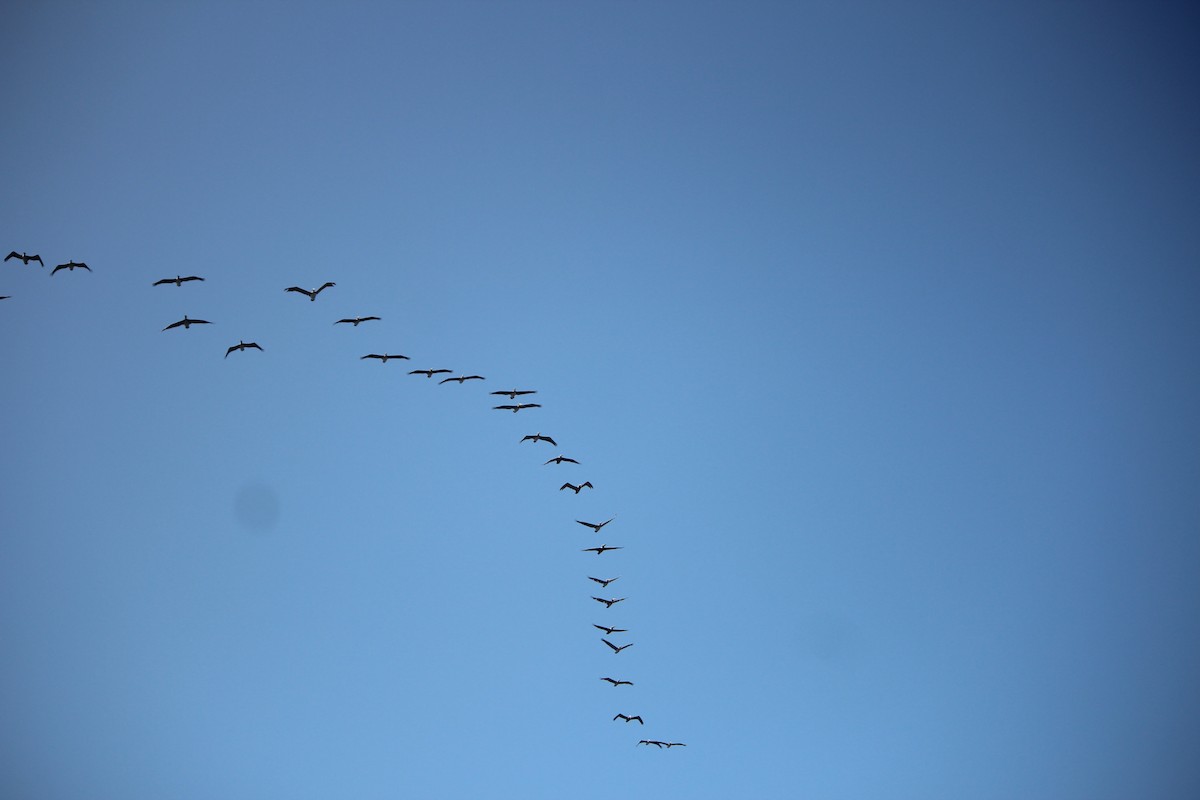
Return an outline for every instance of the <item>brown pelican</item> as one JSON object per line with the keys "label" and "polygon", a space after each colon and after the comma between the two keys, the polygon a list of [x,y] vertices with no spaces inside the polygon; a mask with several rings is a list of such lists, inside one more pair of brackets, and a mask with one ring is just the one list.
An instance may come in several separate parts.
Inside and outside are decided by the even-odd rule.
{"label": "brown pelican", "polygon": [[602,638],[602,641],[614,651],[614,655],[618,653],[632,645],[633,643],[626,644],[619,647],[613,644],[606,639]]}
{"label": "brown pelican", "polygon": [[447,373],[452,371],[448,369],[428,369],[424,370],[412,370],[407,374],[422,374],[429,378],[431,378],[434,374]]}
{"label": "brown pelican", "polygon": [[520,440],[522,444],[525,440],[532,440],[535,444],[539,441],[545,441],[555,446],[558,444],[550,437],[541,435],[540,432],[533,435],[526,435]]}
{"label": "brown pelican", "polygon": [[564,455],[560,455],[543,463],[546,465],[553,463],[558,464],[565,462],[576,464],[580,464],[577,460],[563,456]]}
{"label": "brown pelican", "polygon": [[660,741],[654,740],[639,740],[638,745],[644,744],[649,745],[655,745],[661,749],[666,743]]}
{"label": "brown pelican", "polygon": [[345,318],[337,321],[333,324],[348,323],[352,323],[356,328],[361,322],[373,320],[380,320],[379,316],[367,316],[365,317]]}
{"label": "brown pelican", "polygon": [[227,358],[229,354],[235,350],[241,352],[248,348],[253,348],[262,351],[261,346],[254,342],[248,343],[240,340],[238,345],[231,346],[226,350],[225,358]]}
{"label": "brown pelican", "polygon": [[439,381],[439,385],[444,383],[453,381],[461,384],[467,380],[479,379],[480,380],[485,380],[484,376],[474,375],[461,375],[456,377],[450,377]]}
{"label": "brown pelican", "polygon": [[318,294],[326,288],[337,286],[332,282],[326,282],[320,287],[310,290],[306,290],[298,286],[295,286],[285,289],[285,292],[297,292],[307,296],[311,301],[315,301]]}
{"label": "brown pelican", "polygon": [[516,413],[523,409],[541,407],[541,405],[536,403],[523,403],[519,404],[508,404],[495,406],[494,409],[499,410],[510,410],[514,413]]}
{"label": "brown pelican", "polygon": [[597,533],[606,525],[613,521],[615,517],[598,524],[586,522],[579,520],[575,520],[580,524],[591,528]]}
{"label": "brown pelican", "polygon": [[620,713],[613,717],[613,721],[615,721],[618,719],[622,719],[627,723],[635,720],[644,726],[644,722],[640,716],[641,715],[636,715],[630,716]]}
{"label": "brown pelican", "polygon": [[620,629],[613,627],[608,627],[594,624],[594,626],[601,630],[606,632],[607,635],[612,635],[618,632],[628,632],[628,629]]}
{"label": "brown pelican", "polygon": [[398,359],[409,360],[409,357],[402,355],[386,354],[370,354],[362,356],[359,360],[366,359],[377,359],[381,361],[381,363],[385,363],[390,359]]}
{"label": "brown pelican", "polygon": [[613,685],[614,687],[622,685],[627,685],[634,686],[633,682],[625,680],[620,680],[614,679],[610,677],[604,677],[600,680],[606,681]]}
{"label": "brown pelican", "polygon": [[44,267],[44,263],[39,255],[29,255],[23,252],[19,253],[13,251],[3,260],[7,261],[13,258],[18,258],[22,260],[23,264],[28,265],[30,261],[37,261],[40,265]]}
{"label": "brown pelican", "polygon": [[181,326],[185,327],[185,330],[190,328],[191,325],[198,324],[212,324],[211,322],[197,319],[189,319],[185,314],[183,319],[167,326],[163,329],[163,331]]}
{"label": "brown pelican", "polygon": [[589,579],[601,584],[602,588],[607,588],[608,585],[618,580],[620,576],[609,579],[599,579],[588,575]]}
{"label": "brown pelican", "polygon": [[73,260],[66,263],[55,266],[51,273],[52,276],[58,271],[62,269],[68,269],[69,271],[73,271],[77,268],[83,268],[90,272],[92,271],[86,263],[80,262],[74,262]]}
{"label": "brown pelican", "polygon": [[511,399],[516,399],[517,396],[537,393],[536,390],[520,390],[515,389],[511,390],[503,390],[490,392],[490,394],[495,395],[507,396]]}
{"label": "brown pelican", "polygon": [[152,284],[154,286],[166,284],[173,284],[180,287],[184,282],[195,281],[204,281],[204,278],[197,276],[188,276],[186,277],[176,276],[176,278],[166,278],[158,280]]}
{"label": "brown pelican", "polygon": [[565,489],[572,489],[577,495],[581,490],[583,488],[594,488],[590,481],[586,481],[579,485],[575,485],[568,482],[563,484],[558,491]]}
{"label": "brown pelican", "polygon": [[598,597],[593,596],[592,598],[598,602],[605,604],[607,608],[611,608],[611,606],[617,603],[621,602],[628,598],[616,598],[606,599]]}
{"label": "brown pelican", "polygon": [[598,555],[604,552],[624,548],[620,546],[612,547],[605,545],[599,547],[587,548],[580,550],[583,552],[594,552]]}

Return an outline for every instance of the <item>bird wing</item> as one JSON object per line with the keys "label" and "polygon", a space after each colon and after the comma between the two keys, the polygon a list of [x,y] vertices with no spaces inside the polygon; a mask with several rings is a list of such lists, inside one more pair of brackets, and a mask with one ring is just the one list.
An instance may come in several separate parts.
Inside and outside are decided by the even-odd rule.
{"label": "bird wing", "polygon": [[373,358],[382,360],[383,356],[379,354],[369,354],[361,357],[360,360],[363,359]]}
{"label": "bird wing", "polygon": [[63,264],[64,265],[58,265],[53,269],[51,274],[53,275],[54,274],[58,271],[64,268],[67,268],[67,265]]}
{"label": "bird wing", "polygon": [[225,356],[225,358],[227,358],[229,354],[235,350],[237,350],[239,346],[230,346],[227,350]]}
{"label": "bird wing", "polygon": [[362,316],[361,321],[375,320],[380,320],[381,318],[377,316],[368,316],[367,317],[363,317]]}
{"label": "bird wing", "polygon": [[589,482],[591,481],[587,481],[582,484],[581,484],[580,488],[586,487],[590,488],[594,488],[594,486]]}
{"label": "bird wing", "polygon": [[90,272],[92,271],[90,267],[85,263],[79,263],[75,265],[77,266],[83,268],[89,271]]}
{"label": "bird wing", "polygon": [[573,490],[578,488],[569,483],[564,483],[559,489],[559,491],[569,488],[573,489]]}
{"label": "bird wing", "polygon": [[327,288],[335,286],[336,284],[332,282],[326,282],[320,287],[314,290],[312,293],[314,296],[322,291]]}
{"label": "bird wing", "polygon": [[177,327],[183,324],[183,319],[174,323],[170,324],[163,329],[163,331]]}
{"label": "bird wing", "polygon": [[602,677],[601,680],[609,682],[614,685],[618,683],[616,680],[609,677]]}
{"label": "bird wing", "polygon": [[468,380],[474,379],[485,380],[484,376],[474,375],[469,375],[471,376],[466,376],[462,378],[463,381]]}
{"label": "bird wing", "polygon": [[619,652],[620,648],[616,646],[610,642],[606,639],[602,638],[603,642],[616,652]]}
{"label": "bird wing", "polygon": [[439,385],[447,382],[459,380],[459,378],[455,377],[451,377],[449,378],[443,379],[439,381]]}
{"label": "bird wing", "polygon": [[264,349],[258,344],[253,342],[245,345],[245,347],[259,349],[261,352]]}
{"label": "bird wing", "polygon": [[37,255],[30,257],[29,260],[36,260],[40,265],[44,267],[45,266],[43,261],[40,256],[41,255]]}
{"label": "bird wing", "polygon": [[594,529],[598,529],[598,526],[591,523],[585,522],[580,520],[576,520],[577,523]]}
{"label": "bird wing", "polygon": [[206,280],[202,277],[196,276],[187,276],[189,277],[182,278],[180,282],[195,281],[202,281]]}
{"label": "bird wing", "polygon": [[175,281],[171,279],[162,279],[153,283],[152,285],[155,286],[167,283],[174,283]]}
{"label": "bird wing", "polygon": [[335,324],[346,323],[352,323],[352,325],[355,321],[356,320],[347,318],[345,319],[341,319],[334,323]]}
{"label": "bird wing", "polygon": [[588,576],[589,579],[601,584],[603,587],[603,585],[607,585],[607,581],[597,578],[590,576]]}
{"label": "bird wing", "polygon": [[640,716],[641,715],[635,715],[628,718],[628,721],[637,720],[640,724],[644,725],[644,722]]}
{"label": "bird wing", "polygon": [[16,251],[12,251],[9,255],[5,257],[5,261],[9,260],[13,258],[20,258],[20,255]]}
{"label": "bird wing", "polygon": [[297,286],[286,288],[284,292],[298,292],[310,297],[314,294],[309,291]]}

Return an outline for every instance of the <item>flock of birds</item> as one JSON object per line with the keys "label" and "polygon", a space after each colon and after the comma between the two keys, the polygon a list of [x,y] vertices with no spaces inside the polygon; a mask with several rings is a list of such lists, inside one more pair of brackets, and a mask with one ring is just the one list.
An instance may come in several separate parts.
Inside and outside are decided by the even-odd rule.
{"label": "flock of birds", "polygon": [[[517,400],[537,393],[536,389],[515,389],[491,391],[490,395],[507,397],[510,402],[492,406],[496,410],[507,410],[515,414],[523,410],[542,407],[539,403]],[[486,380],[483,375],[471,374],[452,375],[452,369],[410,369],[409,375],[422,375],[430,379],[437,375],[450,375],[439,380],[439,384]],[[607,638],[626,633],[628,629],[592,623],[594,627],[605,633],[599,640],[616,655],[633,646],[633,642],[615,644]],[[304,295],[313,303],[324,290],[335,287],[336,283],[328,281],[312,290],[293,285],[283,291]],[[197,275],[177,276],[153,281],[153,286],[172,285],[180,288],[186,283],[206,280]],[[186,331],[194,325],[211,325],[209,320],[189,318],[185,313],[183,318],[164,327],[163,332],[181,327]],[[19,259],[25,266],[35,261],[44,268],[45,264],[38,254],[19,253],[14,250],[4,260]],[[244,352],[249,349],[265,350],[259,343],[240,340],[237,344],[227,347],[224,358],[235,352]],[[408,356],[388,353],[370,353],[359,357],[385,363],[390,360],[410,360]],[[523,436],[520,442],[545,443],[557,448],[557,440],[540,432]],[[671,742],[654,739],[640,739],[636,745],[656,746],[660,749],[687,746],[682,742]],[[340,319],[333,324],[350,324],[356,328],[362,323],[380,320],[379,316],[359,316]],[[566,480],[558,491],[571,490],[577,495],[584,489],[595,489],[590,480],[576,484]],[[596,523],[576,519],[577,523],[590,529],[597,535],[616,518]],[[611,721],[636,722],[641,726],[646,725],[641,715],[619,712]],[[92,271],[88,264],[72,261],[54,267],[51,276],[63,269],[73,271],[78,268]],[[602,544],[584,549],[580,551],[599,555],[625,548]],[[560,454],[546,461],[544,465],[580,464],[579,460]],[[622,597],[606,598],[592,595],[592,599],[609,609],[628,598]],[[615,687],[633,686],[633,681],[606,676],[599,679]],[[605,589],[621,577],[601,578],[588,575],[588,579]],[[0,299],[11,298],[5,294]]]}

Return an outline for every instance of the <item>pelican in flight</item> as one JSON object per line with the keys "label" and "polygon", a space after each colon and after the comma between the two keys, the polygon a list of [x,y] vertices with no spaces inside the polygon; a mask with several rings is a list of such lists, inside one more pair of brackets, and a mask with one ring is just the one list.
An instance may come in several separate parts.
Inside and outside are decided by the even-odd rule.
{"label": "pelican in flight", "polygon": [[620,546],[612,546],[602,545],[598,547],[581,549],[582,552],[594,552],[598,555],[604,552],[624,548]]}
{"label": "pelican in flight", "polygon": [[612,635],[618,632],[628,632],[628,629],[622,629],[594,624],[594,627],[606,632],[607,635]]}
{"label": "pelican in flight", "polygon": [[460,385],[467,380],[471,380],[476,379],[481,380],[485,380],[484,376],[474,375],[461,375],[456,377],[449,377],[440,381],[439,380],[439,385],[449,382],[458,382]]}
{"label": "pelican in flight", "polygon": [[641,715],[636,715],[630,716],[620,713],[613,717],[613,721],[620,719],[624,720],[627,723],[635,720],[644,726],[644,722],[640,716]]}
{"label": "pelican in flight", "polygon": [[618,580],[620,576],[609,579],[601,579],[590,576],[587,577],[591,580],[600,584],[602,588],[607,588],[608,585]]}
{"label": "pelican in flight", "polygon": [[28,265],[30,261],[37,261],[40,265],[44,267],[44,263],[39,255],[29,255],[23,252],[19,253],[13,251],[3,260],[7,261],[13,258],[21,259],[24,265]]}
{"label": "pelican in flight", "polygon": [[572,489],[577,494],[580,492],[582,488],[594,488],[590,481],[586,481],[579,485],[575,485],[568,482],[564,483],[560,488],[559,491],[566,489]]}
{"label": "pelican in flight", "polygon": [[184,282],[195,281],[204,281],[205,279],[195,275],[183,277],[178,275],[174,278],[168,278],[160,279],[151,285],[156,286],[166,284],[173,284],[180,287]]}
{"label": "pelican in flight", "polygon": [[213,324],[210,322],[205,320],[195,319],[189,319],[186,314],[182,319],[169,325],[162,329],[164,331],[181,326],[189,330],[191,325],[206,324]]}
{"label": "pelican in flight", "polygon": [[356,327],[362,322],[373,320],[380,320],[381,318],[377,316],[367,316],[363,317],[345,318],[337,321],[333,324],[347,323],[351,323]]}
{"label": "pelican in flight", "polygon": [[606,681],[613,685],[614,687],[622,685],[627,685],[634,686],[633,682],[626,680],[620,680],[614,679],[610,677],[604,677],[600,680]]}
{"label": "pelican in flight", "polygon": [[512,390],[503,390],[490,392],[490,394],[495,395],[507,396],[510,400],[515,400],[517,396],[526,395],[537,393],[536,390],[520,390],[514,389]]}
{"label": "pelican in flight", "polygon": [[552,463],[559,464],[566,462],[576,464],[580,464],[577,460],[563,456],[564,455],[560,455],[556,457],[544,462],[544,466]]}
{"label": "pelican in flight", "polygon": [[519,404],[506,404],[493,407],[496,410],[510,410],[514,413],[516,413],[523,409],[541,407],[541,405],[536,403],[521,403]]}
{"label": "pelican in flight", "polygon": [[307,290],[297,286],[290,287],[284,290],[287,292],[296,292],[307,296],[311,301],[315,301],[318,294],[327,288],[336,286],[335,282],[326,282],[321,286],[311,290]]}
{"label": "pelican in flight", "polygon": [[597,533],[606,525],[610,523],[616,517],[613,517],[601,523],[592,523],[576,520],[577,523],[593,529]]}
{"label": "pelican in flight", "polygon": [[226,350],[225,358],[234,351],[244,352],[248,348],[258,349],[259,351],[263,351],[263,348],[255,342],[246,343],[240,339],[238,345],[231,346]]}
{"label": "pelican in flight", "polygon": [[522,444],[524,441],[531,440],[535,443],[539,441],[545,441],[557,447],[557,443],[550,437],[544,436],[539,432],[533,435],[526,435],[520,440]]}
{"label": "pelican in flight", "polygon": [[631,646],[633,643],[626,644],[619,647],[613,644],[606,639],[602,638],[603,642],[614,651],[614,655]]}
{"label": "pelican in flight", "polygon": [[592,598],[598,602],[605,604],[607,608],[611,608],[611,606],[615,604],[623,601],[628,598],[616,598],[606,599],[598,597],[593,596]]}
{"label": "pelican in flight", "polygon": [[431,378],[434,374],[449,373],[452,371],[448,369],[431,369],[421,370],[411,370],[408,374],[420,374],[424,375],[428,378]]}
{"label": "pelican in flight", "polygon": [[86,263],[80,262],[74,262],[73,260],[66,263],[55,266],[51,273],[52,277],[58,270],[66,269],[69,271],[73,271],[77,268],[83,268],[90,272],[92,271]]}
{"label": "pelican in flight", "polygon": [[376,359],[385,364],[389,359],[398,359],[409,360],[409,357],[401,355],[386,354],[370,354],[362,356],[359,360],[366,359]]}

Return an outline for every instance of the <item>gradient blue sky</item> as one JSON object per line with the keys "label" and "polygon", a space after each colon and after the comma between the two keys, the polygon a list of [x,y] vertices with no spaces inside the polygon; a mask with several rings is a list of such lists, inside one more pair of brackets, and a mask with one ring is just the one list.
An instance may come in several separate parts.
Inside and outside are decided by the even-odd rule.
{"label": "gradient blue sky", "polygon": [[[1200,26],[1193,5],[1112,3],[11,3],[3,5],[0,248],[88,262],[93,274],[0,264],[4,458],[0,458],[0,794],[33,800],[176,798],[623,797],[1184,799],[1200,796],[1200,149]],[[489,390],[534,387],[543,409],[497,413]],[[487,376],[485,384],[439,385],[406,370],[438,366]],[[634,647],[614,657],[592,623],[627,626]],[[613,610],[595,604],[588,575],[620,575]],[[314,303],[282,289],[338,282]],[[413,358],[384,366],[358,357],[384,350]],[[150,283],[179,273],[207,278],[180,288]],[[185,313],[214,325],[160,332]],[[641,737],[688,742],[668,751],[635,746]],[[563,479],[592,480],[594,492],[556,492]],[[369,313],[383,320],[354,329],[332,321]],[[574,523],[617,516],[600,537]],[[604,541],[626,549],[598,557],[579,550]],[[266,348],[221,358],[241,338]],[[615,712],[643,715],[646,727],[610,721]],[[517,442],[537,430],[561,446]],[[560,451],[583,463],[544,467]]]}

